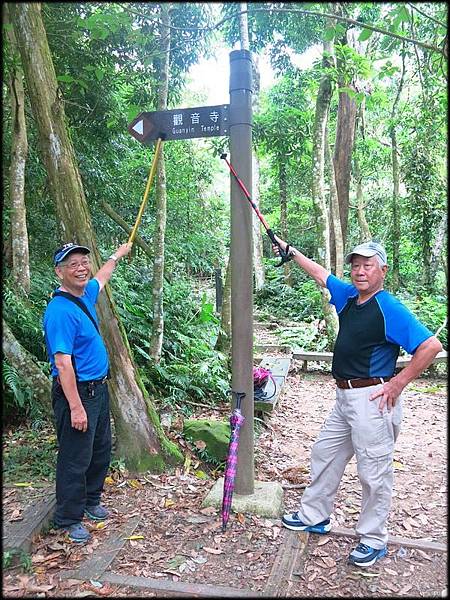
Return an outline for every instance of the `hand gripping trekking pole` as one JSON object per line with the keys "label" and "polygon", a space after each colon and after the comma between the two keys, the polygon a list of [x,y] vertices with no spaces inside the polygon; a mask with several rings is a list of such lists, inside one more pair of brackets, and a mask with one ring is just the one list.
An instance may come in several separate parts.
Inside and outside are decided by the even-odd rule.
{"label": "hand gripping trekking pole", "polygon": [[220,156],[221,159],[224,159],[236,181],[254,210],[260,221],[264,227],[270,239],[278,248],[281,259],[280,263],[276,265],[278,267],[291,260],[292,256],[290,253],[290,247],[288,243],[284,251],[278,241],[277,241],[273,232],[270,228],[257,206],[252,199],[247,189],[242,181],[238,176],[234,168],[227,159],[227,154],[223,152]]}

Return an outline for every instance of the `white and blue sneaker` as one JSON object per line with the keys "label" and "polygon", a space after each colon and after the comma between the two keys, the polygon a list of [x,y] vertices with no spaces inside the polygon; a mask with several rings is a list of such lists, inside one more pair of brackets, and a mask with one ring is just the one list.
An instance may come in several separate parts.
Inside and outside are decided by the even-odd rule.
{"label": "white and blue sneaker", "polygon": [[357,566],[362,567],[367,567],[372,565],[378,560],[386,556],[387,552],[387,548],[386,546],[380,549],[375,549],[365,544],[359,543],[355,549],[349,554],[348,562]]}
{"label": "white and blue sneaker", "polygon": [[331,530],[331,526],[330,519],[327,519],[317,524],[313,525],[309,525],[300,520],[298,512],[282,516],[282,524],[289,529],[293,530],[302,531],[313,533],[323,534],[327,533]]}

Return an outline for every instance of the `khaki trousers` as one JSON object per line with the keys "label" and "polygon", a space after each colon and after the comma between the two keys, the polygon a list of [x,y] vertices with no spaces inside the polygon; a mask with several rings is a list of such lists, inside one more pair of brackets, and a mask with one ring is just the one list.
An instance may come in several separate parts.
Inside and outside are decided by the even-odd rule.
{"label": "khaki trousers", "polygon": [[311,458],[311,484],[306,488],[302,497],[299,518],[307,524],[316,524],[328,518],[332,513],[335,495],[347,464],[355,453],[358,475],[362,488],[361,511],[356,530],[361,537],[361,542],[377,549],[383,548],[387,542],[388,536],[386,523],[391,503],[393,479],[393,459],[394,443],[398,436],[402,416],[401,397],[398,398],[393,409],[388,413],[385,407],[381,415],[378,408],[380,398],[370,401],[368,397],[382,385],[345,390],[337,388],[335,406],[325,422],[312,449]]}

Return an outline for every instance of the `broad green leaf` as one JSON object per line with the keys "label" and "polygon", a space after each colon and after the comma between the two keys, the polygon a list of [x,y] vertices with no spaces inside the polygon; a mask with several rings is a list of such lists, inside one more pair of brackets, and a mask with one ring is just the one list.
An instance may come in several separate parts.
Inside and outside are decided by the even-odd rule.
{"label": "broad green leaf", "polygon": [[370,38],[373,33],[374,33],[373,30],[367,29],[363,29],[358,38],[358,41],[365,41]]}
{"label": "broad green leaf", "polygon": [[335,35],[335,28],[329,28],[325,30],[324,35],[324,40],[327,41],[331,41],[334,39]]}

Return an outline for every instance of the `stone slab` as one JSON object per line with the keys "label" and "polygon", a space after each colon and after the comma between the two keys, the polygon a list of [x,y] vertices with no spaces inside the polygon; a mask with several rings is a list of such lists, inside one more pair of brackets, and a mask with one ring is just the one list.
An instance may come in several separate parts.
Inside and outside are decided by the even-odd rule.
{"label": "stone slab", "polygon": [[[275,382],[271,381],[267,384],[266,389],[269,398],[265,400],[255,400],[254,407],[255,412],[259,411],[264,413],[271,412],[274,408],[278,400],[280,394],[285,383],[290,366],[291,361],[291,357],[283,358],[285,357],[264,356],[260,362],[260,366],[270,370]],[[271,397],[269,396],[275,391],[274,395]],[[276,389],[274,390],[274,385],[276,385]]]}
{"label": "stone slab", "polygon": [[[251,513],[270,518],[276,518],[280,517],[282,510],[283,488],[278,482],[258,481],[254,481],[254,494],[246,495],[233,494],[231,510],[234,512],[245,513]],[[203,501],[202,506],[205,507],[212,506],[220,509],[222,505],[224,478],[219,478],[215,483]]]}

